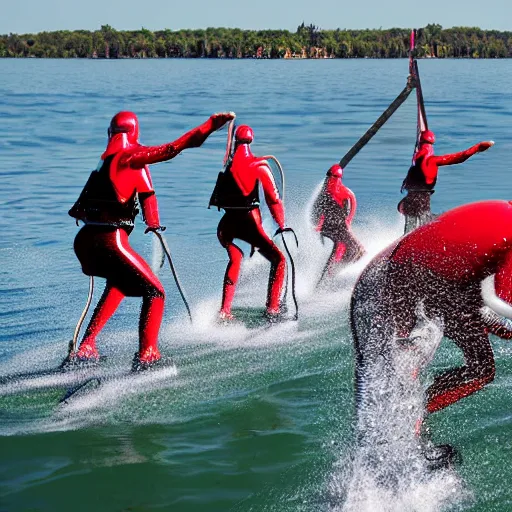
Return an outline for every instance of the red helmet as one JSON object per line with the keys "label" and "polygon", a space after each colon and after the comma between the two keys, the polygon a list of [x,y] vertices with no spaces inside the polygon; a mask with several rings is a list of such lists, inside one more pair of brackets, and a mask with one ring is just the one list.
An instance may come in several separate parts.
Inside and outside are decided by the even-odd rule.
{"label": "red helmet", "polygon": [[432,131],[428,130],[426,130],[420,133],[420,142],[423,143],[434,144],[435,142],[435,135]]}
{"label": "red helmet", "polygon": [[131,112],[123,111],[118,113],[112,118],[108,131],[108,137],[109,137],[106,149],[102,156],[103,159],[122,150],[138,144],[139,128],[137,116]]}
{"label": "red helmet", "polygon": [[327,176],[337,177],[342,178],[343,174],[343,170],[339,164],[333,164],[335,165],[331,166],[327,173]]}
{"label": "red helmet", "polygon": [[235,138],[236,142],[240,143],[244,143],[248,144],[252,143],[252,142],[254,138],[254,134],[252,128],[246,125],[240,125],[236,130],[235,134]]}
{"label": "red helmet", "polygon": [[121,133],[126,134],[127,139],[130,144],[134,144],[138,143],[139,131],[139,125],[137,117],[133,112],[125,111],[117,113],[112,119],[108,130],[109,140],[115,135]]}

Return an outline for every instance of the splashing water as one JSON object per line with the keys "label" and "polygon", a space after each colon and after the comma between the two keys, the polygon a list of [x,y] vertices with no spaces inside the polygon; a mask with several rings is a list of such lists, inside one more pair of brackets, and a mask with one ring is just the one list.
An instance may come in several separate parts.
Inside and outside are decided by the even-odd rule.
{"label": "splashing water", "polygon": [[152,240],[151,245],[152,245],[151,256],[151,263],[150,265],[153,272],[158,275],[161,269],[165,262],[165,256],[161,244],[156,236],[152,236]]}
{"label": "splashing water", "polygon": [[418,314],[420,320],[405,344],[393,343],[393,348],[386,358],[380,357],[364,370],[364,395],[359,404],[357,414],[356,435],[359,442],[350,453],[343,454],[337,463],[329,485],[335,504],[331,507],[331,512],[372,512],[377,510],[385,512],[432,512],[446,509],[472,498],[454,468],[430,470],[422,453],[420,440],[415,432],[418,420],[423,419],[424,407],[424,385],[418,371],[431,361],[443,335],[441,322],[437,319],[427,320],[420,307]]}
{"label": "splashing water", "polygon": [[[22,424],[11,423],[2,433],[8,435],[21,432],[45,432],[57,430],[73,430],[90,426],[129,421],[136,424],[153,423],[170,424],[189,414],[191,410],[237,388],[250,389],[265,374],[281,367],[292,372],[295,358],[301,372],[301,354],[313,353],[329,341],[333,329],[346,330],[348,306],[354,281],[371,257],[395,238],[401,227],[397,222],[382,225],[382,220],[367,218],[357,234],[367,247],[367,255],[359,262],[340,271],[332,280],[331,286],[320,291],[315,290],[315,285],[330,251],[330,246],[322,243],[309,222],[298,222],[304,216],[295,219],[300,246],[298,251],[289,243],[297,265],[297,288],[300,305],[300,322],[290,322],[268,328],[264,326],[253,328],[243,323],[225,326],[216,322],[221,297],[205,297],[192,306],[194,323],[182,316],[162,326],[160,337],[161,352],[175,357],[178,370],[161,371],[153,378],[133,379],[122,375],[128,370],[137,342],[137,332],[134,328],[102,333],[100,350],[108,357],[109,364],[99,372],[104,377],[113,372],[118,376],[55,409],[53,393],[43,394],[44,407],[43,416]],[[269,263],[257,252],[252,258],[245,258],[235,302],[237,308],[264,308]],[[6,375],[13,366],[20,371],[33,370],[35,366],[58,364],[62,359],[62,344],[53,343],[24,351],[14,357],[2,367]],[[1,391],[5,395],[55,386],[61,389],[73,381],[73,376],[57,375],[11,385]],[[153,263],[158,265],[160,247],[155,237],[153,241]],[[23,405],[29,415],[35,406],[35,398]]]}

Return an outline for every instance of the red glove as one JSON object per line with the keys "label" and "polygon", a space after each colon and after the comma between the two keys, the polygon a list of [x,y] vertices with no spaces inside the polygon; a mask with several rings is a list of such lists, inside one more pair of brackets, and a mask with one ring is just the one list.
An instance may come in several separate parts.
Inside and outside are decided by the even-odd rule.
{"label": "red glove", "polygon": [[494,141],[485,141],[480,143],[479,142],[478,152],[482,152],[485,151],[494,145]]}
{"label": "red glove", "polygon": [[234,119],[236,116],[234,112],[223,112],[219,113],[216,113],[210,116],[210,120],[212,124],[213,130],[217,130],[224,126],[228,122]]}

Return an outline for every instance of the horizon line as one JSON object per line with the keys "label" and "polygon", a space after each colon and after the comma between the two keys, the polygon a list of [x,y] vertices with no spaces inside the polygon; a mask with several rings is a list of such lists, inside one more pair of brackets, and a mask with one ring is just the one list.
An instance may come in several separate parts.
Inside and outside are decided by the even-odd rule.
{"label": "horizon line", "polygon": [[145,27],[122,29],[116,28],[106,23],[94,29],[78,28],[73,29],[69,28],[64,28],[48,30],[42,30],[35,32],[16,32],[0,33],[0,36],[5,36],[14,35],[21,36],[29,34],[34,34],[60,32],[94,32],[101,31],[103,27],[108,27],[113,30],[119,32],[136,32],[146,30],[154,33],[166,31],[176,32],[183,31],[195,31],[202,30],[202,31],[223,29],[230,30],[239,30],[247,32],[284,31],[295,33],[303,23],[305,27],[314,26],[319,31],[379,31],[424,29],[430,26],[436,26],[441,28],[441,30],[464,29],[474,29],[488,32],[490,31],[503,33],[512,32],[512,28],[507,30],[503,30],[491,28],[482,28],[478,26],[472,26],[456,25],[449,27],[444,27],[440,24],[434,23],[430,23],[421,27],[404,27],[394,26],[387,28],[380,27],[378,28],[350,28],[344,27],[328,28],[324,28],[317,26],[313,23],[307,25],[303,22],[294,30],[283,28],[247,28],[224,26],[214,26],[190,28],[170,28],[168,27],[156,29],[149,29]]}

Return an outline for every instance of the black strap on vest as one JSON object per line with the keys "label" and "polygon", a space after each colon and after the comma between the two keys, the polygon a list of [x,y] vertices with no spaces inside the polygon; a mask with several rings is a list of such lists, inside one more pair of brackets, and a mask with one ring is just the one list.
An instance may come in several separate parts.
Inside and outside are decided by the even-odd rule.
{"label": "black strap on vest", "polygon": [[125,203],[121,203],[118,198],[110,178],[110,167],[113,157],[113,155],[106,158],[100,169],[92,172],[79,197],[68,213],[74,218],[85,222],[109,224],[123,226],[133,226],[135,218],[139,211],[137,205],[137,201],[136,194]]}
{"label": "black strap on vest", "polygon": [[218,176],[217,181],[211,196],[208,207],[215,206],[220,209],[252,210],[260,205],[259,192],[259,181],[257,181],[253,190],[246,196],[244,196],[231,171],[231,164],[229,164],[225,171],[220,172]]}

